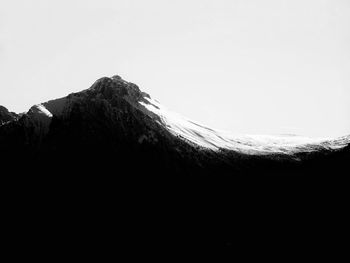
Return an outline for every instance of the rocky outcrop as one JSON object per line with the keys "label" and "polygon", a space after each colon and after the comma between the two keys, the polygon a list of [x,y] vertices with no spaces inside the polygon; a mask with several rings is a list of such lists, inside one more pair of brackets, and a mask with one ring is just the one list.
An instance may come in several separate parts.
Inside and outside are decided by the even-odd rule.
{"label": "rocky outcrop", "polygon": [[13,113],[14,112],[9,112],[8,109],[0,105],[0,125],[7,122],[14,120],[18,117],[17,114]]}

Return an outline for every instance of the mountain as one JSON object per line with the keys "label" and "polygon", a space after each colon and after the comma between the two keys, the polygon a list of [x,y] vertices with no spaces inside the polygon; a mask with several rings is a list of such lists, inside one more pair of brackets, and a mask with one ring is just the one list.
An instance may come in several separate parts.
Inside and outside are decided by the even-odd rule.
{"label": "mountain", "polygon": [[[139,165],[135,167],[132,163],[139,163],[144,170],[160,176],[164,173],[182,175],[227,175],[231,176],[250,175],[307,174],[319,165],[328,169],[334,169],[327,160],[333,160],[335,155],[343,155],[350,142],[350,136],[334,139],[311,139],[303,137],[286,135],[276,136],[237,135],[214,130],[199,124],[170,111],[139,89],[137,85],[126,81],[117,75],[111,78],[104,77],[98,80],[87,90],[71,94],[66,97],[42,103],[34,106],[25,114],[20,117],[1,107],[0,144],[10,158],[29,163],[28,170],[32,163],[38,162],[55,164],[57,160],[72,165],[78,161],[94,164],[113,162],[117,165],[126,166],[130,169],[140,169]],[[318,159],[324,160],[316,165]]]}
{"label": "mountain", "polygon": [[14,120],[18,117],[17,114],[13,113],[14,112],[9,112],[8,109],[0,105],[0,125],[1,125],[7,122]]}
{"label": "mountain", "polygon": [[[290,135],[272,136],[236,135],[208,128],[170,111],[133,84],[117,76],[100,78],[87,90],[32,106],[26,114],[18,115],[0,107],[0,176],[6,189],[5,196],[12,212],[8,212],[18,231],[29,231],[27,237],[38,236],[38,228],[52,236],[64,244],[99,244],[104,247],[111,246],[117,237],[123,236],[121,243],[139,247],[163,249],[167,247],[241,247],[257,235],[256,242],[262,244],[276,230],[276,241],[285,236],[298,238],[306,221],[310,223],[308,230],[313,236],[322,240],[318,231],[319,217],[308,220],[311,213],[319,208],[324,212],[328,204],[333,208],[341,202],[330,202],[329,193],[343,201],[340,178],[346,177],[350,152],[350,136],[333,139],[313,139]],[[23,228],[23,219],[29,220],[31,228]],[[11,232],[11,237],[17,237]]]}

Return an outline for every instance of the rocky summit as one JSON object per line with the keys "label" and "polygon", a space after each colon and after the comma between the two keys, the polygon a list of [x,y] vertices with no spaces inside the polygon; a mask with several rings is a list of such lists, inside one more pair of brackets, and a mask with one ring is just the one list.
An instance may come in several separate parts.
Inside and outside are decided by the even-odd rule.
{"label": "rocky summit", "polygon": [[4,124],[5,123],[16,119],[17,118],[17,114],[13,113],[14,112],[9,112],[8,109],[0,105],[0,125]]}

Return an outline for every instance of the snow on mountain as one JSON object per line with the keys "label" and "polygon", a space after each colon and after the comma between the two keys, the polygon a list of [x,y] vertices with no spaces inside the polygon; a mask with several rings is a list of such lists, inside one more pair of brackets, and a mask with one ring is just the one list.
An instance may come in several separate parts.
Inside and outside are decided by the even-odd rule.
{"label": "snow on mountain", "polygon": [[44,119],[51,118],[53,116],[51,112],[46,109],[44,105],[40,104],[39,104],[32,107],[29,112],[29,115],[35,118],[40,119]]}
{"label": "snow on mountain", "polygon": [[68,98],[66,97],[62,97],[64,98],[54,99],[56,100],[51,100],[42,104],[42,106],[44,106],[46,110],[50,112],[52,115],[59,116],[61,115],[63,111],[67,104]]}
{"label": "snow on mountain", "polygon": [[224,149],[250,154],[269,154],[273,153],[290,154],[301,152],[309,152],[324,149],[329,150],[338,149],[347,146],[350,142],[350,137],[345,137],[341,140],[336,140],[320,138],[310,138],[298,136],[282,135],[277,136],[267,135],[236,135],[226,132],[215,130],[196,123],[176,113],[170,111],[156,101],[150,98],[145,98],[146,102],[138,102],[148,110],[154,113],[160,117],[162,123],[173,135],[178,136],[200,146],[216,151]]}
{"label": "snow on mountain", "polygon": [[28,111],[26,115],[28,118],[26,119],[27,123],[27,125],[34,125],[35,133],[41,136],[45,135],[49,130],[49,129],[53,115],[50,111],[47,110],[43,104],[39,104],[31,107],[29,111]]}
{"label": "snow on mountain", "polygon": [[[43,135],[48,132],[53,116],[61,117],[72,109],[73,105],[83,103],[87,100],[100,101],[104,103],[111,103],[116,97],[123,100],[137,110],[150,117],[150,120],[159,124],[173,135],[189,143],[214,151],[219,151],[223,149],[248,154],[257,154],[262,155],[275,153],[288,155],[303,152],[311,152],[319,150],[334,150],[342,148],[346,146],[350,143],[350,135],[336,139],[314,138],[310,138],[298,136],[284,135],[273,136],[271,135],[237,135],[227,132],[215,130],[199,124],[168,109],[139,89],[137,85],[126,81],[117,75],[111,78],[104,77],[98,80],[88,89],[57,99],[33,106],[26,115],[31,121],[31,125],[34,124],[36,132]],[[144,140],[139,138],[139,142]]]}

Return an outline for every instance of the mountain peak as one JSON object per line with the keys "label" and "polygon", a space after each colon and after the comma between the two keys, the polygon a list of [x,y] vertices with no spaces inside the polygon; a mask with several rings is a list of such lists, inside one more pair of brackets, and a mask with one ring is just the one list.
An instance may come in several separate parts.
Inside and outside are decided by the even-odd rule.
{"label": "mountain peak", "polygon": [[115,79],[122,80],[121,76],[117,75],[115,75],[110,78]]}
{"label": "mountain peak", "polygon": [[0,126],[3,123],[10,121],[16,118],[17,116],[18,115],[12,112],[8,112],[10,111],[5,107],[0,105]]}
{"label": "mountain peak", "polygon": [[103,94],[107,99],[115,96],[122,97],[126,97],[134,101],[138,101],[145,97],[149,98],[150,96],[146,93],[142,92],[136,84],[123,80],[119,75],[115,75],[110,78],[108,77],[103,77],[99,79],[91,86],[89,90],[97,91],[99,93]]}

